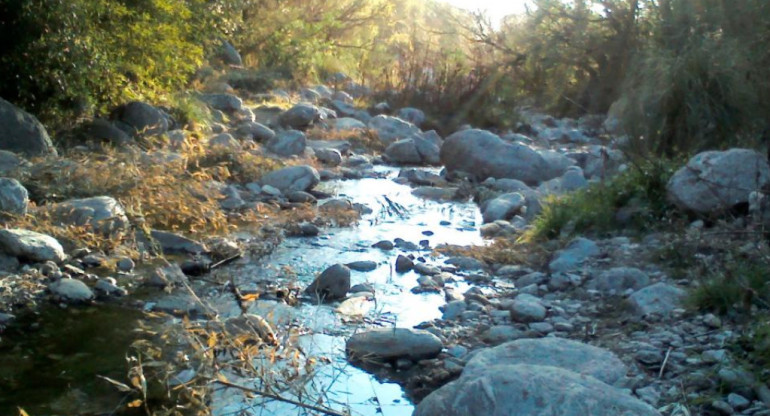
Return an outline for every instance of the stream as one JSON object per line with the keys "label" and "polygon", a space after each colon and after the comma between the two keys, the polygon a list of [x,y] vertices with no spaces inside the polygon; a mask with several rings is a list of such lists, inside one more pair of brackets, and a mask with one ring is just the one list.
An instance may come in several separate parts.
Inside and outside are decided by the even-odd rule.
{"label": "stream", "polygon": [[[478,207],[471,202],[436,202],[412,196],[412,187],[395,183],[399,168],[376,166],[379,178],[326,181],[316,189],[368,206],[374,212],[363,215],[357,226],[325,229],[318,237],[286,238],[271,255],[256,263],[241,262],[222,270],[237,277],[237,286],[247,290],[270,278],[283,285],[290,279],[300,287],[305,288],[317,274],[333,264],[367,260],[377,262],[376,269],[366,272],[351,271],[351,285],[366,283],[374,287],[377,299],[360,306],[369,309],[362,321],[348,322],[334,310],[339,304],[316,305],[305,302],[296,307],[270,301],[257,300],[250,311],[261,314],[275,325],[297,325],[310,330],[297,341],[306,355],[327,357],[317,365],[312,377],[305,381],[302,391],[309,396],[292,398],[321,397],[323,406],[360,416],[404,416],[412,414],[414,407],[398,384],[382,380],[346,362],[345,341],[351,334],[368,326],[410,327],[441,317],[439,307],[445,303],[443,293],[412,293],[419,275],[413,271],[399,275],[392,268],[398,254],[411,255],[432,265],[441,266],[444,259],[434,256],[432,249],[442,244],[469,245],[485,244],[478,229],[482,222]],[[105,383],[94,380],[96,374],[118,377],[125,376],[125,351],[132,340],[131,330],[140,313],[108,305],[83,309],[57,310],[39,317],[39,330],[31,334],[3,333],[4,358],[0,361],[1,381],[5,391],[0,400],[0,414],[16,414],[16,406],[27,406],[28,413],[38,415],[72,412],[66,405],[103,397],[115,410],[120,404],[117,395],[105,392]],[[214,389],[212,403],[214,415],[305,415],[314,413],[290,404],[258,397],[247,399],[243,393],[229,389]],[[222,293],[206,299],[225,318],[241,313],[229,294]],[[371,247],[375,242],[399,238],[418,246],[385,251]],[[459,279],[446,285],[464,293],[470,286]],[[72,347],[87,338],[91,341],[87,347]],[[26,343],[8,347],[16,339],[27,339]],[[285,277],[280,271],[293,270],[292,278]],[[91,414],[88,409],[78,408],[79,414]],[[391,202],[401,208],[393,213]],[[102,334],[94,339],[88,332]],[[110,322],[108,328],[96,322]]]}

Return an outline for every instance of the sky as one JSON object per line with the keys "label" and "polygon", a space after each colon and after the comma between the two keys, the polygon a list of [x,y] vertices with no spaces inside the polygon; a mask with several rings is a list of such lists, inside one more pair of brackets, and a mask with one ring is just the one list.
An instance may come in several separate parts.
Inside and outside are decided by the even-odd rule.
{"label": "sky", "polygon": [[458,7],[473,11],[484,10],[488,12],[489,16],[496,20],[510,14],[522,13],[526,10],[524,7],[528,0],[442,0]]}

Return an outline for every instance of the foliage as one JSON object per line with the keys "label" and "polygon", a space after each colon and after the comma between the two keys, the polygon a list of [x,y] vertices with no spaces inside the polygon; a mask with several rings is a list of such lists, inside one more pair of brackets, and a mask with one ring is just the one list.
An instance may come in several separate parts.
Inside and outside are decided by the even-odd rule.
{"label": "foliage", "polygon": [[709,270],[706,274],[700,278],[700,285],[691,293],[690,302],[693,306],[701,310],[711,310],[723,314],[737,310],[749,311],[752,305],[756,305],[766,308],[770,307],[770,273],[767,268],[770,264],[766,258],[756,259],[749,259],[742,256],[728,255],[718,269]]}
{"label": "foliage", "polygon": [[107,107],[127,100],[147,97],[152,98],[183,86],[202,61],[212,29],[208,27],[208,2],[201,0],[172,1],[168,0],[146,0],[131,2],[116,0],[53,0],[1,0],[0,7],[6,17],[0,25],[0,37],[15,41],[4,42],[0,62],[4,69],[0,74],[0,95],[36,114],[44,121],[63,121],[70,117],[95,110],[106,111]]}
{"label": "foliage", "polygon": [[666,184],[673,173],[675,164],[665,160],[641,162],[631,166],[628,170],[605,182],[591,184],[587,188],[562,196],[555,196],[545,201],[542,212],[532,221],[532,228],[521,237],[526,241],[548,240],[562,236],[588,232],[605,233],[622,227],[617,214],[618,210],[625,207],[630,209],[632,225],[643,230],[651,224],[668,223],[662,220],[671,213],[666,197]]}

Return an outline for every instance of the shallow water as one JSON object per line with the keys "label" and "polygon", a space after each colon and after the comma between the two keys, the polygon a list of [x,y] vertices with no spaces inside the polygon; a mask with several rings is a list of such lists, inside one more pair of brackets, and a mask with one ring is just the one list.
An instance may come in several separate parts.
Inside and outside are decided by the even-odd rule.
{"label": "shallow water", "polygon": [[[328,230],[320,237],[287,239],[263,263],[245,269],[240,278],[242,284],[276,275],[284,267],[291,267],[303,288],[319,273],[332,264],[366,260],[378,262],[378,268],[370,272],[352,272],[351,284],[368,283],[375,287],[376,299],[367,317],[369,321],[388,326],[410,327],[441,317],[440,306],[445,303],[443,294],[414,294],[409,290],[418,285],[416,272],[397,274],[392,268],[398,253],[421,255],[429,264],[441,265],[444,259],[432,256],[431,249],[419,252],[399,250],[384,251],[370,247],[377,241],[400,238],[416,244],[427,239],[431,248],[447,243],[460,245],[483,244],[478,228],[482,221],[477,206],[471,202],[440,203],[414,197],[409,186],[397,184],[391,179],[397,176],[398,170],[385,167],[377,167],[386,178],[324,182],[319,189],[370,207],[374,212],[364,216],[357,227]],[[306,391],[324,398],[324,405],[353,415],[368,416],[380,415],[393,416],[411,415],[414,409],[398,384],[379,381],[373,376],[347,363],[344,350],[347,337],[363,326],[344,322],[332,311],[337,305],[304,305],[300,309],[298,316],[304,326],[309,327],[315,333],[300,340],[304,350],[327,357],[332,361],[317,368],[317,374],[306,386]],[[293,405],[256,399],[246,404],[233,395],[228,395],[215,410],[216,415],[238,414],[261,415],[298,415],[313,414]],[[389,212],[386,197],[403,208],[401,216]],[[449,285],[463,291],[469,286],[460,280]]]}

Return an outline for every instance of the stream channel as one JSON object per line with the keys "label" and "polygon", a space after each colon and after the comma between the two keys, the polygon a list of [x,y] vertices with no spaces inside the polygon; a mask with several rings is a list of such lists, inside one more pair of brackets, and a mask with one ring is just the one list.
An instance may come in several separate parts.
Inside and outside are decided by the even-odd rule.
{"label": "stream channel", "polygon": [[[339,304],[316,305],[305,302],[296,307],[259,299],[250,311],[263,314],[276,325],[290,323],[307,328],[309,333],[300,337],[299,343],[305,354],[328,357],[317,365],[313,377],[306,381],[303,390],[310,396],[323,397],[323,406],[358,416],[408,416],[415,409],[398,384],[380,380],[346,361],[345,340],[352,334],[369,326],[409,327],[441,317],[439,307],[445,303],[443,292],[413,294],[419,275],[413,271],[401,274],[395,273],[393,265],[399,254],[411,255],[440,267],[444,259],[435,256],[433,249],[442,244],[465,245],[485,244],[479,232],[481,217],[477,206],[471,202],[436,202],[412,196],[412,187],[394,182],[400,169],[377,165],[374,170],[379,178],[324,181],[316,189],[368,206],[374,212],[363,215],[356,227],[324,229],[318,237],[287,238],[268,256],[257,263],[241,262],[221,270],[237,277],[237,285],[247,290],[290,266],[299,287],[306,287],[317,274],[333,264],[367,260],[377,262],[376,269],[366,272],[351,271],[351,285],[367,283],[375,287],[376,299],[359,306],[369,309],[363,322],[350,323],[334,310]],[[21,334],[9,329],[0,344],[0,415],[18,414],[17,406],[24,407],[30,415],[77,414],[104,414],[104,409],[119,407],[118,395],[108,393],[104,382],[95,378],[96,374],[125,379],[125,353],[139,312],[107,305],[86,308],[54,309],[38,315],[34,333]],[[212,411],[215,416],[244,415],[307,415],[315,413],[291,404],[256,397],[247,399],[242,392],[231,389],[216,389],[213,394]],[[227,293],[207,299],[224,318],[238,315],[239,310]],[[383,240],[393,241],[398,238],[413,243],[412,247],[398,247],[389,251],[372,248],[373,244]],[[446,285],[463,292],[470,286],[459,279]],[[394,213],[391,203],[400,208]]]}

